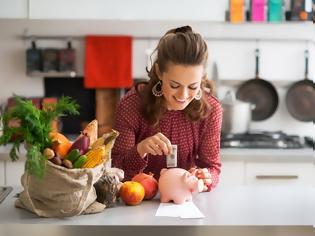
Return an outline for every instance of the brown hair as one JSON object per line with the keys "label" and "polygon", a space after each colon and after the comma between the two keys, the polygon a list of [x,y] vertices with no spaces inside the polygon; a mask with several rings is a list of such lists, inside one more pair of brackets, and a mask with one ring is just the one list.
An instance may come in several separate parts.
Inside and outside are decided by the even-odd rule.
{"label": "brown hair", "polygon": [[[150,124],[157,125],[161,116],[165,110],[165,101],[163,97],[157,97],[152,94],[152,88],[159,80],[155,66],[156,62],[158,65],[161,73],[165,72],[170,64],[192,66],[202,65],[206,72],[206,68],[208,56],[208,52],[207,45],[200,34],[193,32],[191,26],[186,26],[169,30],[160,40],[153,53],[158,52],[150,70],[147,69],[148,75],[150,79],[147,83],[141,90],[139,85],[135,87],[141,97],[141,111],[146,120],[148,120]],[[194,99],[184,110],[186,117],[192,121],[197,121],[207,116],[210,110],[210,107],[204,95],[200,100]],[[208,81],[205,74],[201,83],[201,89],[202,93],[208,92],[212,93],[213,87],[209,80]]]}

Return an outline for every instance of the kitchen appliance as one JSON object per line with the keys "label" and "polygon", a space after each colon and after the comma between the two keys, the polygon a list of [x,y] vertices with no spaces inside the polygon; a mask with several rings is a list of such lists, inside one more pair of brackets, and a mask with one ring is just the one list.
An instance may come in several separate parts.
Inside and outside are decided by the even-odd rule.
{"label": "kitchen appliance", "polygon": [[42,50],[37,48],[36,45],[35,41],[32,41],[32,47],[26,50],[26,56],[27,72],[28,74],[35,71],[42,71]]}
{"label": "kitchen appliance", "polygon": [[314,82],[310,79],[308,74],[309,62],[309,51],[305,49],[305,79],[297,82],[290,86],[287,92],[286,97],[286,105],[289,112],[294,118],[300,121],[308,122],[315,121],[315,86]]}
{"label": "kitchen appliance", "polygon": [[237,90],[236,95],[237,99],[242,100],[240,101],[248,102],[255,105],[255,107],[252,111],[252,120],[257,121],[261,121],[266,119],[272,116],[275,112],[278,106],[279,98],[276,90],[274,86],[269,82],[259,77],[259,65],[260,53],[259,49],[255,49],[256,68],[255,77],[256,78],[248,80],[242,84]]}
{"label": "kitchen appliance", "polygon": [[222,132],[225,133],[239,133],[248,132],[251,120],[252,109],[254,109],[254,107],[251,103],[241,101],[236,99],[233,91],[229,90],[226,94],[224,98],[221,102],[222,107],[223,109]]}
{"label": "kitchen appliance", "polygon": [[234,134],[221,134],[221,148],[244,148],[275,149],[300,149],[308,147],[314,147],[313,141],[308,137],[303,138],[299,136],[295,135],[289,135],[281,131],[269,132],[271,131],[252,131],[250,132]]}

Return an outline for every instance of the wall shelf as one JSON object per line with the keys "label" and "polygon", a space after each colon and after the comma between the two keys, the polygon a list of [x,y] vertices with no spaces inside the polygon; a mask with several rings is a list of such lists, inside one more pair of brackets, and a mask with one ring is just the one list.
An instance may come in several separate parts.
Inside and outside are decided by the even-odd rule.
{"label": "wall shelf", "polygon": [[[67,21],[61,20],[50,21],[52,20],[44,20],[38,23],[42,24],[49,23],[51,31],[46,31],[36,32],[36,28],[32,26],[34,20],[30,20],[29,28],[25,29],[23,34],[18,37],[27,40],[75,40],[84,40],[86,35],[128,35],[132,36],[134,40],[158,40],[164,34],[166,30],[183,25],[191,25],[195,31],[201,33],[207,41],[243,41],[300,42],[315,42],[315,26],[310,22],[291,22],[274,23],[264,22],[260,23],[252,22],[247,22],[240,24],[235,24],[228,22],[183,21],[126,21],[96,20],[90,20],[83,22],[80,20]],[[64,35],[65,30],[57,30],[62,23],[71,26]],[[60,32],[60,34],[51,34],[51,32]],[[84,27],[87,23],[90,27]],[[77,28],[82,30],[73,31]]]}
{"label": "wall shelf", "polygon": [[75,71],[71,71],[57,72],[58,71],[43,72],[33,71],[35,72],[31,72],[27,73],[27,76],[35,78],[53,77],[68,77],[75,78],[77,75]]}

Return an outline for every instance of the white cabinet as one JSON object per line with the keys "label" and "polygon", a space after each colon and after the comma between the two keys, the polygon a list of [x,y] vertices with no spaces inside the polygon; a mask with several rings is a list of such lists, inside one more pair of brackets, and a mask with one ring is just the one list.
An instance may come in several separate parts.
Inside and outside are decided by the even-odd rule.
{"label": "white cabinet", "polygon": [[17,19],[24,18],[24,19],[28,18],[28,0],[0,0],[0,18],[13,19]]}
{"label": "white cabinet", "polygon": [[234,185],[241,185],[245,184],[245,163],[237,161],[238,162],[229,161],[227,162],[223,162],[222,165],[220,178],[219,185],[229,186]]}
{"label": "white cabinet", "polygon": [[4,186],[5,184],[5,170],[4,166],[5,166],[3,161],[0,161],[0,186]]}
{"label": "white cabinet", "polygon": [[265,184],[263,185],[270,184],[274,185],[277,184],[303,185],[314,185],[314,176],[315,170],[314,166],[311,162],[309,163],[305,162],[305,163],[292,162],[292,163],[279,163],[246,163],[245,174],[245,184],[251,185],[254,184],[254,185]]}
{"label": "white cabinet", "polygon": [[222,157],[222,165],[219,185],[229,186],[234,185],[290,185],[294,186],[299,185],[310,185],[315,186],[315,166],[314,151],[310,149],[296,150],[263,150],[241,149],[222,149],[221,153]]}
{"label": "white cabinet", "polygon": [[216,0],[171,0],[173,1],[165,0],[152,1],[142,0],[77,0],[73,1],[55,0],[29,0],[30,8],[30,19],[94,19],[117,20],[191,20],[214,21],[225,21],[225,2]]}
{"label": "white cabinet", "polygon": [[5,180],[5,185],[10,186],[17,186],[21,185],[21,177],[24,172],[25,161],[18,161],[14,162],[10,161],[6,161],[5,164],[5,170],[6,176]]}

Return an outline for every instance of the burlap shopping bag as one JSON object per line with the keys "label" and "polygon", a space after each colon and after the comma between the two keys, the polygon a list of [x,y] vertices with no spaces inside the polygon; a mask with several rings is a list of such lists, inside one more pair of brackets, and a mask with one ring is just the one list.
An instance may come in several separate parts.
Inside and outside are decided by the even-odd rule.
{"label": "burlap shopping bag", "polygon": [[24,208],[42,217],[67,217],[85,214],[97,213],[103,211],[107,207],[103,204],[96,202],[97,197],[95,189],[93,185],[101,178],[110,160],[110,152],[118,135],[117,131],[111,130],[113,131],[104,135],[105,139],[106,155],[103,163],[93,168],[68,169],[62,166],[56,165],[47,160],[47,163],[44,177],[41,179],[28,173],[27,171],[21,176],[21,182],[24,189],[20,194],[15,204],[15,207]]}

